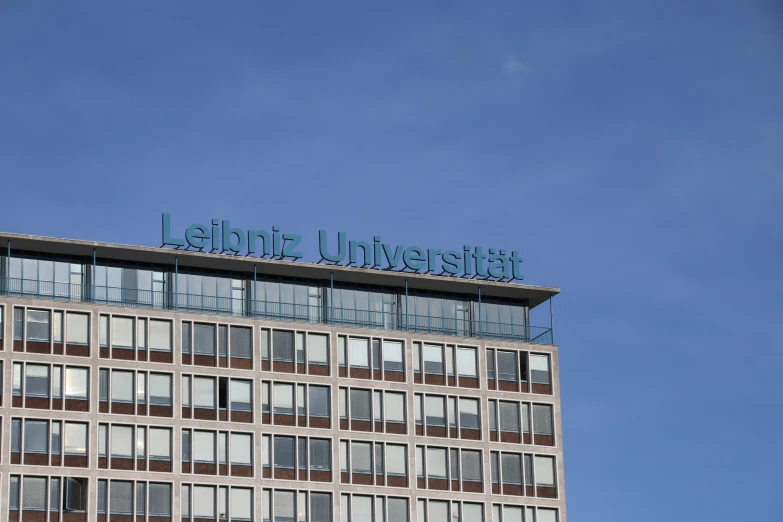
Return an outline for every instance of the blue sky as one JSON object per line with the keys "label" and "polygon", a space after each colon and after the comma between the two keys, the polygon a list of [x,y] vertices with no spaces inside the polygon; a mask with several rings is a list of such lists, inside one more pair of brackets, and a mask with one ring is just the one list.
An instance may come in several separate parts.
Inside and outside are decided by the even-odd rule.
{"label": "blue sky", "polygon": [[7,0],[0,7],[0,230],[148,245],[158,244],[160,212],[169,211],[180,226],[218,216],[247,228],[276,226],[303,234],[312,257],[318,228],[347,231],[350,236],[446,248],[475,244],[521,250],[526,283],[562,287],[556,302],[556,338],[560,349],[568,510],[572,522],[783,520],[783,427],[781,314],[783,234],[783,6],[775,0],[662,2],[398,2],[394,3],[130,2],[27,2]]}

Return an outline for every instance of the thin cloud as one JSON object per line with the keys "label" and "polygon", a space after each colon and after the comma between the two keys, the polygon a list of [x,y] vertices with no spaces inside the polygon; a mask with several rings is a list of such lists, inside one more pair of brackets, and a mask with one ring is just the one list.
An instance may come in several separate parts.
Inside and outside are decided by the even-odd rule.
{"label": "thin cloud", "polygon": [[506,73],[511,74],[519,74],[527,72],[529,69],[527,65],[523,61],[513,54],[509,54],[504,57],[502,63],[502,68]]}

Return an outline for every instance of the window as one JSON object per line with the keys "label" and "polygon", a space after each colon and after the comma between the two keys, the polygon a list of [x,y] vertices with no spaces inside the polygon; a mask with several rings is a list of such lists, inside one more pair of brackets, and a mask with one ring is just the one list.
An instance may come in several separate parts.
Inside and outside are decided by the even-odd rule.
{"label": "window", "polygon": [[294,415],[293,406],[294,402],[293,393],[293,385],[288,384],[274,383],[274,413],[277,415]]}
{"label": "window", "polygon": [[248,359],[252,358],[252,329],[247,327],[230,326],[231,357]]}
{"label": "window", "polygon": [[350,389],[350,406],[351,420],[370,421],[371,419],[371,403],[370,390],[354,389]]}
{"label": "window", "polygon": [[50,498],[49,507],[50,511],[55,511],[55,512],[60,510],[60,501],[61,485],[60,478],[56,478],[52,477],[50,480]]}
{"label": "window", "polygon": [[403,355],[403,343],[398,341],[383,341],[383,362],[385,371],[393,371],[400,372],[404,370]]}
{"label": "window", "polygon": [[[149,427],[149,456],[151,460],[160,460],[167,461],[171,460],[172,454],[171,441],[172,433],[170,428],[165,428]],[[143,430],[144,428],[139,427],[138,430]]]}
{"label": "window", "polygon": [[43,477],[33,477],[25,476],[23,479],[23,485],[22,490],[23,494],[22,503],[23,510],[30,510],[41,511],[45,510],[47,483],[47,479]]}
{"label": "window", "polygon": [[385,408],[385,414],[386,422],[405,424],[405,393],[392,392],[384,392]]}
{"label": "window", "polygon": [[134,387],[133,383],[134,377],[134,372],[130,371],[126,371],[112,370],[111,389],[111,400],[114,402],[121,402],[132,403],[134,395]]}
{"label": "window", "polygon": [[89,314],[66,312],[66,344],[83,345],[89,345]]}
{"label": "window", "polygon": [[127,426],[112,425],[111,428],[110,440],[111,446],[111,458],[125,458],[129,459],[133,458],[133,445],[134,447],[133,427]]}
{"label": "window", "polygon": [[146,484],[143,482],[136,482],[136,513],[140,516],[144,516],[146,512]]}
{"label": "window", "polygon": [[215,442],[216,432],[195,430],[193,433],[193,460],[196,462],[208,463],[213,464],[216,462],[215,455]]}
{"label": "window", "polygon": [[274,330],[272,338],[273,342],[273,357],[274,361],[283,362],[293,362],[294,352],[294,333],[290,331]]}
{"label": "window", "polygon": [[330,418],[330,399],[329,394],[330,388],[326,386],[321,386],[309,385],[309,415],[315,417]]}
{"label": "window", "polygon": [[65,398],[71,400],[89,400],[88,393],[89,371],[87,368],[70,367],[65,367]]}
{"label": "window", "polygon": [[386,471],[388,475],[397,476],[407,476],[407,446],[394,444],[385,444],[386,456]]}
{"label": "window", "polygon": [[253,446],[252,441],[252,434],[238,433],[231,433],[230,438],[230,450],[231,464],[241,466],[252,466],[252,450]]}
{"label": "window", "polygon": [[520,431],[520,414],[519,403],[504,401],[499,401],[499,411],[500,431],[519,433]]}
{"label": "window", "polygon": [[516,382],[518,379],[517,352],[505,351],[499,351],[497,353],[497,368],[499,380]]}
{"label": "window", "polygon": [[43,342],[48,343],[50,340],[50,311],[40,310],[27,309],[26,317],[27,323],[27,342]]}
{"label": "window", "polygon": [[172,405],[171,396],[172,382],[172,378],[170,374],[150,373],[149,378],[149,387],[150,405],[170,406]]}
{"label": "window", "polygon": [[49,397],[49,366],[32,364],[27,364],[25,367],[25,395],[29,397]]}
{"label": "window", "polygon": [[446,449],[442,448],[438,448],[428,447],[426,452],[427,456],[426,468],[427,470],[427,475],[429,479],[447,479],[446,464]]}
{"label": "window", "polygon": [[479,403],[478,399],[459,398],[459,411],[460,427],[464,429],[480,429],[479,422],[480,421],[479,414]]}
{"label": "window", "polygon": [[[65,455],[74,455],[83,456],[87,455],[88,424],[84,423],[64,422],[64,430],[63,451]],[[56,425],[59,427],[59,423]]]}
{"label": "window", "polygon": [[294,469],[294,438],[290,437],[274,436],[274,467],[279,468]]}
{"label": "window", "polygon": [[253,505],[252,498],[252,489],[246,488],[231,487],[230,515],[232,520],[252,520]]}
{"label": "window", "polygon": [[535,471],[534,469],[535,482],[537,486],[555,487],[555,462],[553,457],[536,455],[534,459]]}
{"label": "window", "polygon": [[197,376],[193,378],[194,397],[193,399],[195,408],[215,409],[216,405],[215,388],[215,378],[201,377]]}
{"label": "window", "polygon": [[127,348],[134,348],[134,323],[132,318],[112,316],[112,323],[111,327],[112,339],[112,347]]}
{"label": "window", "polygon": [[225,325],[218,325],[218,355],[221,357],[227,357],[228,345],[228,333],[227,335],[228,327]]}
{"label": "window", "polygon": [[367,339],[357,338],[349,338],[349,360],[351,368],[369,369],[369,344]]}
{"label": "window", "polygon": [[140,317],[137,321],[137,348],[140,350],[146,350],[146,339],[147,335],[146,326],[146,319]]}
{"label": "window", "polygon": [[149,483],[149,515],[154,516],[171,517],[171,484],[163,483]]}
{"label": "window", "polygon": [[18,396],[22,394],[22,363],[13,363],[12,368],[13,375],[12,376],[12,394]]}
{"label": "window", "polygon": [[463,450],[460,451],[461,455],[462,481],[482,482],[482,476],[481,451]]}
{"label": "window", "polygon": [[307,348],[308,352],[307,356],[309,364],[324,365],[329,365],[328,344],[328,336],[319,334],[308,334],[307,339]]}
{"label": "window", "polygon": [[214,357],[216,354],[216,334],[215,325],[209,324],[194,324],[193,329],[193,350],[196,355],[209,356]]}
{"label": "window", "polygon": [[144,459],[146,456],[146,428],[141,426],[136,428],[136,455],[137,459]]}
{"label": "window", "polygon": [[478,378],[477,365],[477,352],[475,348],[463,347],[457,347],[457,370],[460,377]]}
{"label": "window", "polygon": [[552,406],[543,404],[532,404],[533,418],[534,434],[544,436],[553,436]]}
{"label": "window", "polygon": [[444,375],[443,347],[439,345],[432,345],[424,344],[423,348],[424,366],[424,370],[425,374],[431,374]]}
{"label": "window", "polygon": [[[149,322],[149,347],[151,351],[171,352],[172,348],[172,325],[171,321],[164,320],[150,319]],[[149,488],[152,492],[152,487]]]}
{"label": "window", "polygon": [[192,342],[191,335],[191,323],[187,322],[182,322],[181,337],[181,348],[183,354],[188,355],[192,352],[191,346]]}
{"label": "window", "polygon": [[361,442],[353,441],[351,444],[351,471],[355,474],[368,474],[372,473],[372,444],[368,442]]}
{"label": "window", "polygon": [[99,320],[99,341],[100,347],[108,347],[109,325],[109,317],[106,315],[100,315]]}
{"label": "window", "polygon": [[495,349],[486,349],[487,376],[488,380],[495,380]]}
{"label": "window", "polygon": [[522,485],[522,456],[518,454],[508,453],[501,453],[502,479],[504,483],[509,484]]}
{"label": "window", "polygon": [[48,453],[49,430],[47,421],[39,420],[32,420],[26,419],[24,422],[24,453]]}
{"label": "window", "polygon": [[251,403],[252,391],[252,381],[248,380],[242,380],[232,379],[230,382],[230,391],[231,411],[244,411],[248,412],[252,411]]}
{"label": "window", "polygon": [[531,382],[534,384],[542,384],[547,385],[551,384],[549,365],[549,355],[534,354],[530,354],[530,362]]}
{"label": "window", "polygon": [[328,439],[318,439],[312,438],[310,441],[310,469],[318,471],[330,471],[331,467],[331,441]]}
{"label": "window", "polygon": [[19,510],[19,476],[11,476],[9,482],[9,510]]}
{"label": "window", "polygon": [[65,483],[64,504],[64,511],[69,512],[84,512],[86,509],[87,500],[88,480],[87,478],[79,478],[69,477],[64,479]]}
{"label": "window", "polygon": [[109,505],[111,514],[126,515],[132,514],[133,498],[133,482],[112,480],[109,488],[110,494]]}
{"label": "window", "polygon": [[445,426],[444,398],[440,396],[434,396],[426,395],[424,400],[426,423],[429,426]]}
{"label": "window", "polygon": [[189,518],[190,516],[191,497],[190,493],[191,493],[190,485],[183,484],[181,487],[181,514],[183,518]]}
{"label": "window", "polygon": [[345,336],[338,336],[338,365],[342,367],[346,367],[346,351],[347,353],[346,343],[347,341]]}

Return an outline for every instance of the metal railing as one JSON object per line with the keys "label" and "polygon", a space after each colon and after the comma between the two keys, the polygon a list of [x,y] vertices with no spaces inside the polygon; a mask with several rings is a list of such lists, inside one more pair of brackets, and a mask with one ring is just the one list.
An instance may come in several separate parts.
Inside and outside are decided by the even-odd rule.
{"label": "metal railing", "polygon": [[332,324],[353,327],[407,331],[433,334],[545,344],[552,344],[552,328],[546,327],[409,314],[402,310],[394,311],[362,310],[315,305],[178,293],[171,291],[157,291],[12,278],[0,279],[0,295],[74,302],[96,303],[116,306],[173,310],[209,314],[226,315],[323,324]]}

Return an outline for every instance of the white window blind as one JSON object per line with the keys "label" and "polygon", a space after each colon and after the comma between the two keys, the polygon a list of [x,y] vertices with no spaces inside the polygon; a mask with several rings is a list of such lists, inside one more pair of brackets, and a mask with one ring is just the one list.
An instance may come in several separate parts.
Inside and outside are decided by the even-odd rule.
{"label": "white window blind", "polygon": [[112,480],[109,485],[110,497],[109,505],[111,514],[132,514],[132,505],[133,483],[128,481],[120,481]]}
{"label": "white window blind", "polygon": [[231,487],[231,519],[252,519],[252,490],[247,488],[239,488]]}
{"label": "white window blind", "polygon": [[84,345],[89,344],[89,314],[74,313],[68,312],[66,315],[66,343],[71,344],[79,344]]}
{"label": "white window blind", "polygon": [[198,408],[215,409],[215,382],[214,378],[198,377],[194,377],[193,381],[194,395],[194,406]]}
{"label": "white window blind", "polygon": [[108,316],[104,315],[100,315],[99,320],[99,340],[100,346],[104,347],[108,346],[108,337],[109,333],[108,330],[109,320]]}
{"label": "white window blind", "polygon": [[440,448],[433,448],[429,447],[427,450],[427,477],[447,479],[446,453],[446,449]]}
{"label": "white window blind", "polygon": [[262,451],[261,449],[262,456],[262,466],[266,467],[270,466],[271,460],[271,447],[270,449],[271,435],[262,435]]}
{"label": "white window blind", "polygon": [[405,445],[390,444],[386,444],[386,470],[389,475],[407,476],[407,454]]}
{"label": "white window blind", "polygon": [[482,504],[468,503],[463,503],[462,506],[463,513],[460,522],[484,522],[483,506]]}
{"label": "white window blind", "polygon": [[133,372],[129,371],[120,371],[116,370],[112,371],[111,380],[111,400],[118,402],[133,402],[134,392],[133,380],[134,378]]}
{"label": "white window blind", "polygon": [[533,455],[524,455],[524,476],[525,484],[529,486],[533,485]]}
{"label": "white window blind", "polygon": [[551,486],[555,486],[554,473],[554,458],[546,456],[535,456],[534,460],[535,464],[535,481],[537,485]]}
{"label": "white window blind", "polygon": [[446,369],[447,375],[454,376],[454,347],[448,344],[445,349],[445,355]]}
{"label": "white window blind", "polygon": [[141,459],[145,458],[146,454],[146,428],[142,426],[136,426],[136,458]]}
{"label": "white window blind", "polygon": [[150,403],[154,405],[171,405],[171,375],[165,374],[151,373],[149,376],[149,387]]}
{"label": "white window blind", "polygon": [[424,463],[424,450],[425,450],[423,446],[416,446],[416,457],[415,461],[416,469],[416,473],[417,477],[423,477]]}
{"label": "white window blind", "polygon": [[31,364],[27,364],[25,368],[25,395],[30,396],[36,396],[49,397],[49,366]]}
{"label": "white window blind", "polygon": [[462,479],[468,481],[473,481],[482,482],[481,456],[481,452],[469,450],[462,450],[461,453],[462,475]]}
{"label": "white window blind", "polygon": [[443,375],[444,368],[443,367],[443,347],[438,345],[430,345],[424,344],[423,349],[424,369],[425,373]]}
{"label": "white window blind", "polygon": [[230,353],[232,357],[248,358],[252,358],[252,329],[248,327],[244,327],[230,326]]}
{"label": "white window blind", "polygon": [[370,390],[350,389],[350,398],[351,402],[350,406],[351,412],[351,418],[357,420],[371,420],[371,407]]}
{"label": "white window blind", "polygon": [[112,457],[127,458],[133,458],[133,428],[129,426],[123,426],[113,425],[111,428],[110,444]]}
{"label": "white window blind", "polygon": [[523,432],[529,434],[531,429],[530,423],[529,404],[527,403],[521,403],[521,420],[522,424]]}
{"label": "white window blind", "polygon": [[252,386],[250,380],[242,380],[232,379],[230,382],[230,389],[231,409],[234,411],[251,411],[251,406]]}
{"label": "white window blind", "polygon": [[120,317],[112,316],[112,346],[132,348],[134,344],[133,341],[133,335],[134,327],[132,318]]}
{"label": "white window blind", "polygon": [[215,432],[203,431],[193,431],[193,457],[194,461],[213,463],[215,462]]}
{"label": "white window blind", "polygon": [[146,328],[146,319],[140,318],[137,321],[137,347],[142,350],[146,349],[146,339],[147,335]]}
{"label": "white window blind", "polygon": [[409,508],[407,499],[403,498],[396,498],[390,497],[387,499],[388,507],[388,522],[409,522]]}
{"label": "white window blind", "polygon": [[394,422],[405,423],[405,393],[389,392],[384,393],[386,422]]}
{"label": "white window blind", "polygon": [[252,463],[252,434],[231,433],[230,438],[230,449],[231,463],[237,465],[250,466]]}
{"label": "white window blind", "polygon": [[87,451],[87,424],[66,422],[64,426],[64,448],[63,450],[66,455],[86,455]]}
{"label": "white window blind", "polygon": [[[535,522],[558,522],[557,509],[539,508],[537,510],[537,520],[530,519],[530,521]],[[532,511],[532,508],[528,508],[528,509]]]}
{"label": "white window blind", "polygon": [[328,364],[328,336],[316,334],[308,334],[307,340],[308,358],[309,363],[318,364]]}
{"label": "white window blind", "polygon": [[372,522],[372,502],[373,498],[369,496],[359,495],[353,495],[351,498],[351,522]]}
{"label": "white window blind", "polygon": [[293,415],[294,400],[293,393],[293,385],[287,384],[275,383],[274,388],[274,413],[277,414]]}
{"label": "white window blind", "polygon": [[444,397],[427,395],[425,398],[425,410],[426,424],[433,426],[445,426]]}
{"label": "white window blind", "polygon": [[372,446],[370,443],[356,442],[355,441],[351,443],[351,468],[353,473],[371,473],[372,469]]}
{"label": "white window blind", "polygon": [[488,417],[489,427],[490,431],[497,431],[497,401],[493,400],[488,400]]}
{"label": "white window blind", "polygon": [[170,321],[163,320],[149,319],[149,344],[151,350],[167,351],[171,351],[172,342],[171,335],[172,326]]}
{"label": "white window blind", "polygon": [[502,477],[504,483],[513,484],[522,484],[522,456],[518,454],[504,453],[501,455]]}
{"label": "white window blind", "polygon": [[518,373],[517,366],[517,352],[501,351],[497,351],[497,364],[498,376],[500,380],[512,381],[516,382]]}
{"label": "white window blind", "polygon": [[216,354],[216,332],[215,325],[209,324],[194,324],[193,331],[193,335],[194,353],[198,355],[215,356]]}
{"label": "white window blind", "polygon": [[479,429],[479,404],[478,399],[474,399],[460,398],[459,402],[460,428]]}
{"label": "white window blind", "polygon": [[52,332],[53,342],[57,344],[62,343],[63,314],[63,312],[59,311],[54,311],[52,319]]}
{"label": "white window blind", "polygon": [[532,383],[541,384],[550,384],[549,359],[548,355],[529,354],[530,363],[531,379]]}
{"label": "white window blind", "polygon": [[27,341],[49,342],[50,338],[50,314],[48,311],[40,310],[35,310],[27,309]]}
{"label": "white window blind", "polygon": [[499,483],[500,478],[499,467],[499,457],[498,452],[490,452],[491,482],[494,483]]}
{"label": "white window blind", "polygon": [[55,398],[62,398],[62,367],[58,366],[52,366],[52,396]]}
{"label": "white window blind", "polygon": [[461,347],[457,347],[457,361],[458,375],[467,377],[476,378],[478,376],[476,359],[477,360],[475,348]]}
{"label": "white window blind", "polygon": [[205,486],[193,485],[193,514],[195,518],[206,518],[215,519],[215,495],[216,491],[214,486]]}
{"label": "white window blind", "polygon": [[311,416],[324,417],[330,417],[330,413],[329,404],[330,400],[329,393],[329,388],[324,386],[317,386],[309,385],[309,413]]}
{"label": "white window blind", "polygon": [[274,492],[274,512],[276,519],[286,520],[289,519],[293,520],[295,511],[294,507],[295,505],[294,491],[278,491],[280,490]]}
{"label": "white window blind", "polygon": [[383,343],[384,371],[403,371],[403,343],[398,341],[384,341]]}
{"label": "white window blind", "polygon": [[331,522],[331,514],[332,510],[331,495],[328,493],[320,493],[312,492],[310,495],[310,522]]}
{"label": "white window blind", "polygon": [[88,392],[89,370],[85,368],[65,367],[65,395],[66,399],[88,399]]}
{"label": "white window blind", "polygon": [[428,500],[428,515],[427,522],[450,522],[448,510],[449,504],[445,501]]}
{"label": "white window blind", "polygon": [[341,388],[338,390],[339,414],[340,418],[347,418],[347,391],[345,388]]}
{"label": "white window blind", "polygon": [[44,510],[46,501],[46,485],[47,479],[38,477],[26,477],[23,478],[23,497],[22,506],[24,510]]}
{"label": "white window blind", "polygon": [[552,407],[549,405],[533,404],[533,410],[534,432],[537,435],[545,435],[550,436],[553,434]]}
{"label": "white window blind", "polygon": [[369,368],[369,344],[367,339],[355,338],[349,338],[349,359],[351,367]]}
{"label": "white window blind", "polygon": [[24,453],[48,453],[48,448],[49,429],[47,421],[25,420],[24,425]]}
{"label": "white window blind", "polygon": [[171,516],[171,484],[159,483],[149,483],[149,516]]}
{"label": "white window blind", "polygon": [[181,514],[183,518],[190,518],[190,509],[191,503],[190,494],[191,490],[189,485],[184,485],[184,483],[181,487]]}
{"label": "white window blind", "polygon": [[378,422],[382,422],[382,392],[376,389],[373,393],[373,415],[374,421]]}
{"label": "white window blind", "polygon": [[172,454],[171,447],[171,429],[167,428],[160,428],[150,427],[149,455],[151,459],[162,459],[167,460],[171,459]]}
{"label": "white window blind", "polygon": [[331,461],[331,442],[327,439],[314,439],[310,439],[310,465],[311,469],[320,470],[329,470]]}
{"label": "white window blind", "polygon": [[500,401],[499,405],[500,429],[501,431],[514,432],[520,432],[520,424],[519,403],[513,402]]}
{"label": "white window blind", "polygon": [[273,342],[273,356],[274,360],[284,362],[292,362],[294,355],[294,332],[288,331],[274,330],[272,338]]}
{"label": "white window blind", "polygon": [[523,507],[504,506],[503,511],[503,522],[523,522]]}

